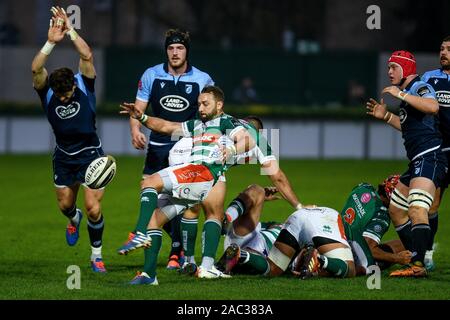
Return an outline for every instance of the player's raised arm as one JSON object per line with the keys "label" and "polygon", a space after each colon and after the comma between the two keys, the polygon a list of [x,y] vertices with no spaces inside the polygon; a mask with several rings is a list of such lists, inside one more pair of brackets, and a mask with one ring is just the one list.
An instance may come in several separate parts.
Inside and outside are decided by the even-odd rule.
{"label": "player's raised arm", "polygon": [[64,9],[59,7],[52,7],[51,11],[52,11],[54,17],[58,19],[63,19],[64,23],[64,33],[68,34],[80,56],[79,67],[81,74],[88,78],[93,79],[95,78],[96,74],[93,62],[93,54],[91,49],[85,41],[75,30],[71,24],[69,19]]}
{"label": "player's raised arm", "polygon": [[55,17],[50,20],[50,26],[48,32],[48,39],[46,43],[37,54],[34,58],[31,66],[33,78],[33,85],[35,89],[39,90],[44,88],[47,83],[48,74],[44,66],[47,60],[55,45],[63,39],[65,34],[63,25],[64,21]]}
{"label": "player's raised arm", "polygon": [[119,112],[122,114],[129,114],[133,118],[140,121],[144,125],[148,128],[154,131],[165,134],[170,135],[174,135],[183,136],[182,123],[176,122],[167,121],[156,117],[151,117],[144,114],[141,110],[137,109],[133,103],[122,103],[120,106],[122,110]]}

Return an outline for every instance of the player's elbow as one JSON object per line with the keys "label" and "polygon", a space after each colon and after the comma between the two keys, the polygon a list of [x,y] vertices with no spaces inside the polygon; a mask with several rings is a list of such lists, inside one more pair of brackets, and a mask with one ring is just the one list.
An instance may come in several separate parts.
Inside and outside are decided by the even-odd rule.
{"label": "player's elbow", "polygon": [[90,49],[86,52],[82,54],[80,54],[80,58],[85,61],[92,61],[93,57],[93,53],[91,49],[89,48]]}
{"label": "player's elbow", "polygon": [[437,101],[433,99],[431,101],[430,99],[429,105],[430,113],[433,114],[437,114],[439,111],[439,105]]}

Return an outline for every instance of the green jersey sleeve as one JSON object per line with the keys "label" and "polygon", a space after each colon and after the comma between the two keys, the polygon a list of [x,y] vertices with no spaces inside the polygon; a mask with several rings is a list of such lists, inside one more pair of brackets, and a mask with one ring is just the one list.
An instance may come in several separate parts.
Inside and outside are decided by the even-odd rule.
{"label": "green jersey sleeve", "polygon": [[234,137],[239,130],[245,129],[241,122],[238,119],[228,115],[225,115],[221,118],[220,127],[221,132],[231,139],[233,141],[234,141]]}
{"label": "green jersey sleeve", "polygon": [[182,132],[184,137],[192,137],[194,132],[195,124],[196,121],[198,121],[200,120],[192,119],[181,123],[182,127]]}
{"label": "green jersey sleeve", "polygon": [[365,228],[363,232],[363,237],[367,237],[372,239],[378,243],[380,243],[383,236],[389,229],[390,221],[389,213],[387,208],[383,206],[380,206],[374,216],[368,223]]}

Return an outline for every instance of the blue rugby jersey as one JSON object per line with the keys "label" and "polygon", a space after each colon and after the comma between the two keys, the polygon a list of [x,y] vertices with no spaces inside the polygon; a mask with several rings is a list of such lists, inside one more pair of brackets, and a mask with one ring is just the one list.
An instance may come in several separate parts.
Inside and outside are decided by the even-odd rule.
{"label": "blue rugby jersey", "polygon": [[57,148],[66,154],[73,155],[88,149],[101,147],[101,143],[99,138],[96,133],[96,100],[94,86],[95,80],[87,78],[79,73],[75,75],[76,88],[72,97],[67,103],[63,103],[55,96],[53,91],[47,84],[43,89],[39,90],[35,89],[40,97],[42,106],[55,135]]}
{"label": "blue rugby jersey", "polygon": [[435,70],[429,71],[424,74],[421,79],[425,82],[432,86],[436,93],[436,97],[438,102],[440,106],[439,111],[439,126],[442,136],[442,150],[447,152],[450,151],[450,75],[446,73],[441,69],[437,69]]}
{"label": "blue rugby jersey", "polygon": [[[404,144],[407,154],[408,159],[412,160],[421,155],[439,148],[442,142],[441,135],[438,128],[439,124],[437,116],[430,114],[426,114],[414,108],[403,101],[400,106],[399,114]],[[436,99],[434,89],[428,84],[420,80],[418,76],[413,79],[403,91],[408,94],[425,98],[429,98]]]}
{"label": "blue rugby jersey", "polygon": [[[213,81],[209,75],[190,65],[185,73],[177,77],[168,73],[168,65],[165,63],[148,68],[142,76],[139,82],[136,98],[141,101],[150,103],[152,112],[154,116],[170,121],[177,122],[182,122],[196,118],[198,110],[198,97],[201,91],[205,86],[214,85]],[[173,143],[170,136],[151,131],[150,138],[150,142],[163,143],[161,144]]]}

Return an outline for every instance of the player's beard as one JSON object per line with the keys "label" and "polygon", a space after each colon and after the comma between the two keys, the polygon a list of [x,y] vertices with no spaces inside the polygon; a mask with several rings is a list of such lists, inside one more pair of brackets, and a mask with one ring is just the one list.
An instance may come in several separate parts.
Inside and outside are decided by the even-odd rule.
{"label": "player's beard", "polygon": [[450,70],[450,61],[447,59],[443,60],[442,58],[440,61],[442,69],[447,71]]}
{"label": "player's beard", "polygon": [[169,63],[172,69],[176,70],[174,71],[178,71],[178,70],[185,67],[187,61],[185,60],[187,59],[180,59],[176,61],[170,61],[169,59]]}

